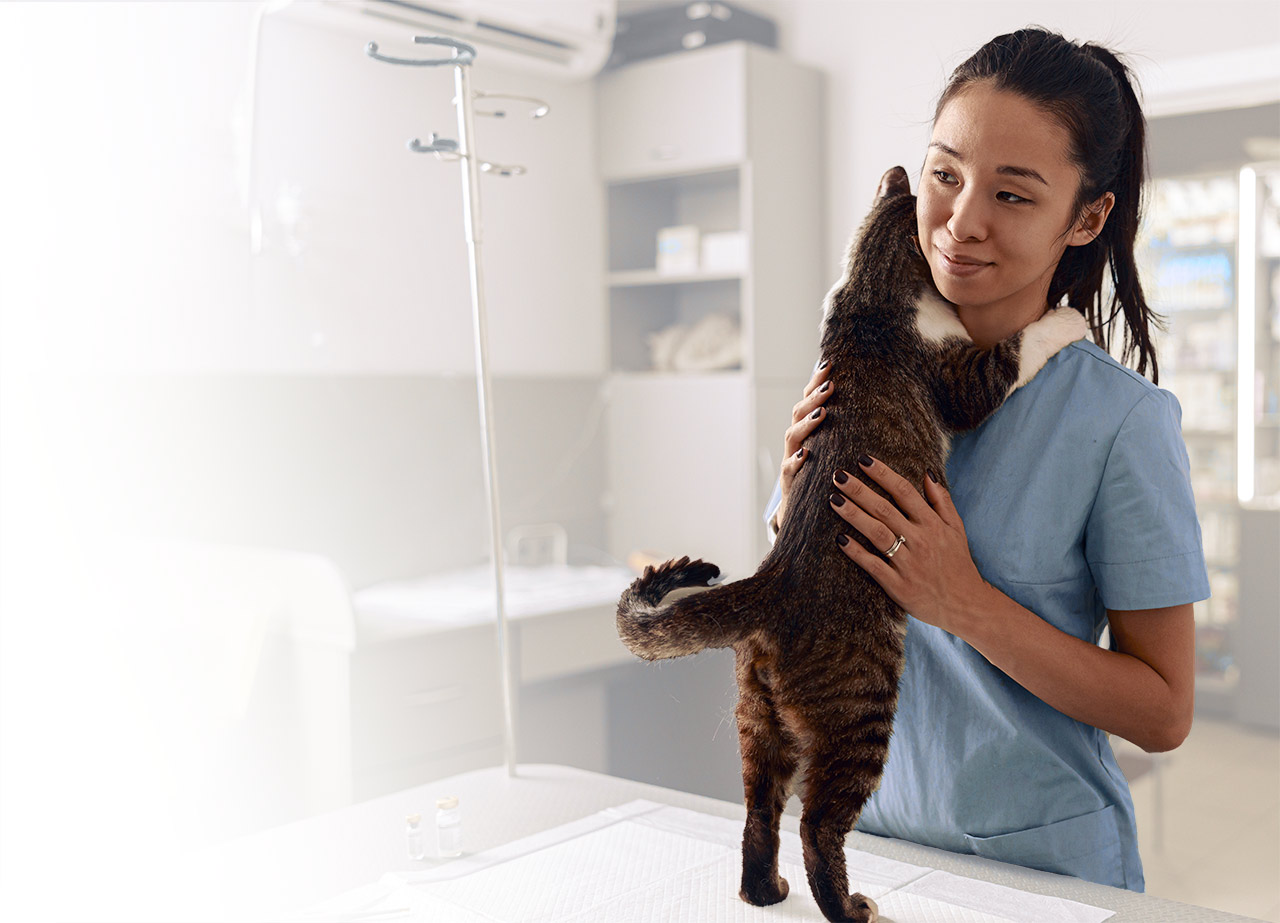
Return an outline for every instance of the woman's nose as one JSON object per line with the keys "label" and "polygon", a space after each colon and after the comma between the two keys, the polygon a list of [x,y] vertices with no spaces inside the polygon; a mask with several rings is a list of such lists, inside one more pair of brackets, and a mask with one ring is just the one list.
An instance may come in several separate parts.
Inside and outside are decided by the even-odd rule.
{"label": "woman's nose", "polygon": [[948,230],[956,241],[973,240],[984,240],[988,232],[989,217],[984,202],[978,200],[974,194],[968,190],[962,190],[952,201],[952,211],[947,223]]}

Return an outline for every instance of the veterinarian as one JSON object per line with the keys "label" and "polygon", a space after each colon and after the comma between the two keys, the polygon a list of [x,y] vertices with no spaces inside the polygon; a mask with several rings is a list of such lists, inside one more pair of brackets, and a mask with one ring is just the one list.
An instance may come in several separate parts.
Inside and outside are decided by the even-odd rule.
{"label": "veterinarian", "polygon": [[[992,40],[954,71],[940,99],[918,189],[918,239],[937,286],[977,344],[990,347],[1064,301],[1084,313],[1100,345],[1082,339],[1063,350],[980,427],[954,439],[947,470],[950,491],[930,479],[919,489],[873,458],[849,463],[894,498],[890,504],[851,474],[832,483],[833,536],[854,566],[864,568],[910,616],[897,719],[881,787],[863,812],[858,829],[1142,892],[1144,883],[1131,796],[1106,736],[1115,733],[1152,752],[1176,748],[1193,722],[1194,603],[1210,595],[1176,399],[1153,384],[1159,372],[1150,334],[1156,318],[1144,299],[1133,256],[1145,170],[1145,121],[1126,67],[1107,49],[1036,30],[1024,30]],[[765,518],[773,535],[785,518],[790,484],[807,459],[801,443],[825,418],[827,368],[809,382],[785,436],[785,461]],[[1127,369],[1105,350],[1121,328]],[[1115,302],[1100,292],[1109,262]],[[851,535],[862,534],[881,554],[868,553]],[[1109,649],[1097,644],[1109,626]]]}

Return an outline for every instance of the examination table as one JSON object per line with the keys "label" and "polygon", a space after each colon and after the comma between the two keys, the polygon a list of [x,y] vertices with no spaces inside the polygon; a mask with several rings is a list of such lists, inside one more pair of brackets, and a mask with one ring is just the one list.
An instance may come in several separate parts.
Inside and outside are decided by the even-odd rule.
{"label": "examination table", "polygon": [[[736,894],[743,806],[561,765],[519,765],[513,779],[502,766],[468,772],[246,837],[212,851],[204,873],[211,876],[221,904],[208,910],[224,919],[382,921],[628,921],[644,919],[672,923],[709,923],[720,920],[821,920],[795,862],[798,817],[783,817],[783,872],[792,886],[789,898],[772,908],[752,908]],[[1041,923],[1109,920],[1121,923],[1241,920],[1245,918],[1051,874],[854,832],[848,839],[851,882],[876,897],[877,881],[883,919],[898,923],[1026,920]],[[433,857],[435,800],[456,794],[461,804],[463,857],[450,860]],[[406,855],[405,822],[409,814],[422,814],[429,859],[414,862]],[[661,866],[688,851],[688,874],[672,875]]]}

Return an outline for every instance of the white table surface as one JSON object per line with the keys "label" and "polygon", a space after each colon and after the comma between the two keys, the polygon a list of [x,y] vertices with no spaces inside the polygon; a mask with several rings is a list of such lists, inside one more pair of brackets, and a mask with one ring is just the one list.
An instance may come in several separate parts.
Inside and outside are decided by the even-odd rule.
{"label": "white table surface", "polygon": [[[430,867],[441,859],[414,863],[406,858],[404,828],[407,814],[422,813],[431,851],[436,798],[452,794],[460,799],[464,853],[476,853],[639,798],[742,821],[745,817],[744,806],[568,767],[540,765],[520,765],[513,779],[502,766],[469,772],[236,840],[209,852],[201,873],[215,899],[200,902],[204,912],[194,916],[212,919],[272,919],[375,881],[388,871]],[[866,852],[1027,891],[1069,899],[1116,911],[1113,923],[1182,923],[1186,921],[1241,921],[1249,919],[1057,875],[854,832],[845,845]],[[798,832],[798,817],[784,815],[783,828]]]}

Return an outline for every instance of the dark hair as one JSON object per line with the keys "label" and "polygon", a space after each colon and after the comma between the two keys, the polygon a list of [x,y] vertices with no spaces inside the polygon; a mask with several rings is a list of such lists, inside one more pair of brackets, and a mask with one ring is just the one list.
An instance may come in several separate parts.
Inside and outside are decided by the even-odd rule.
{"label": "dark hair", "polygon": [[[1122,312],[1125,331],[1122,358],[1128,364],[1136,356],[1138,372],[1158,381],[1158,366],[1149,328],[1164,329],[1163,319],[1146,304],[1134,258],[1134,243],[1140,222],[1146,176],[1145,120],[1127,67],[1109,50],[1093,43],[1077,44],[1058,34],[1031,27],[993,38],[954,70],[936,106],[935,120],[949,101],[971,84],[988,81],[993,88],[1019,94],[1065,127],[1071,139],[1070,160],[1077,166],[1081,180],[1072,210],[1073,224],[1088,206],[1110,190],[1116,199],[1101,234],[1089,244],[1066,248],[1050,283],[1048,302],[1056,306],[1063,300],[1083,313],[1100,348],[1110,350],[1113,322]],[[1108,309],[1103,311],[1103,278],[1110,264],[1111,297]]]}

